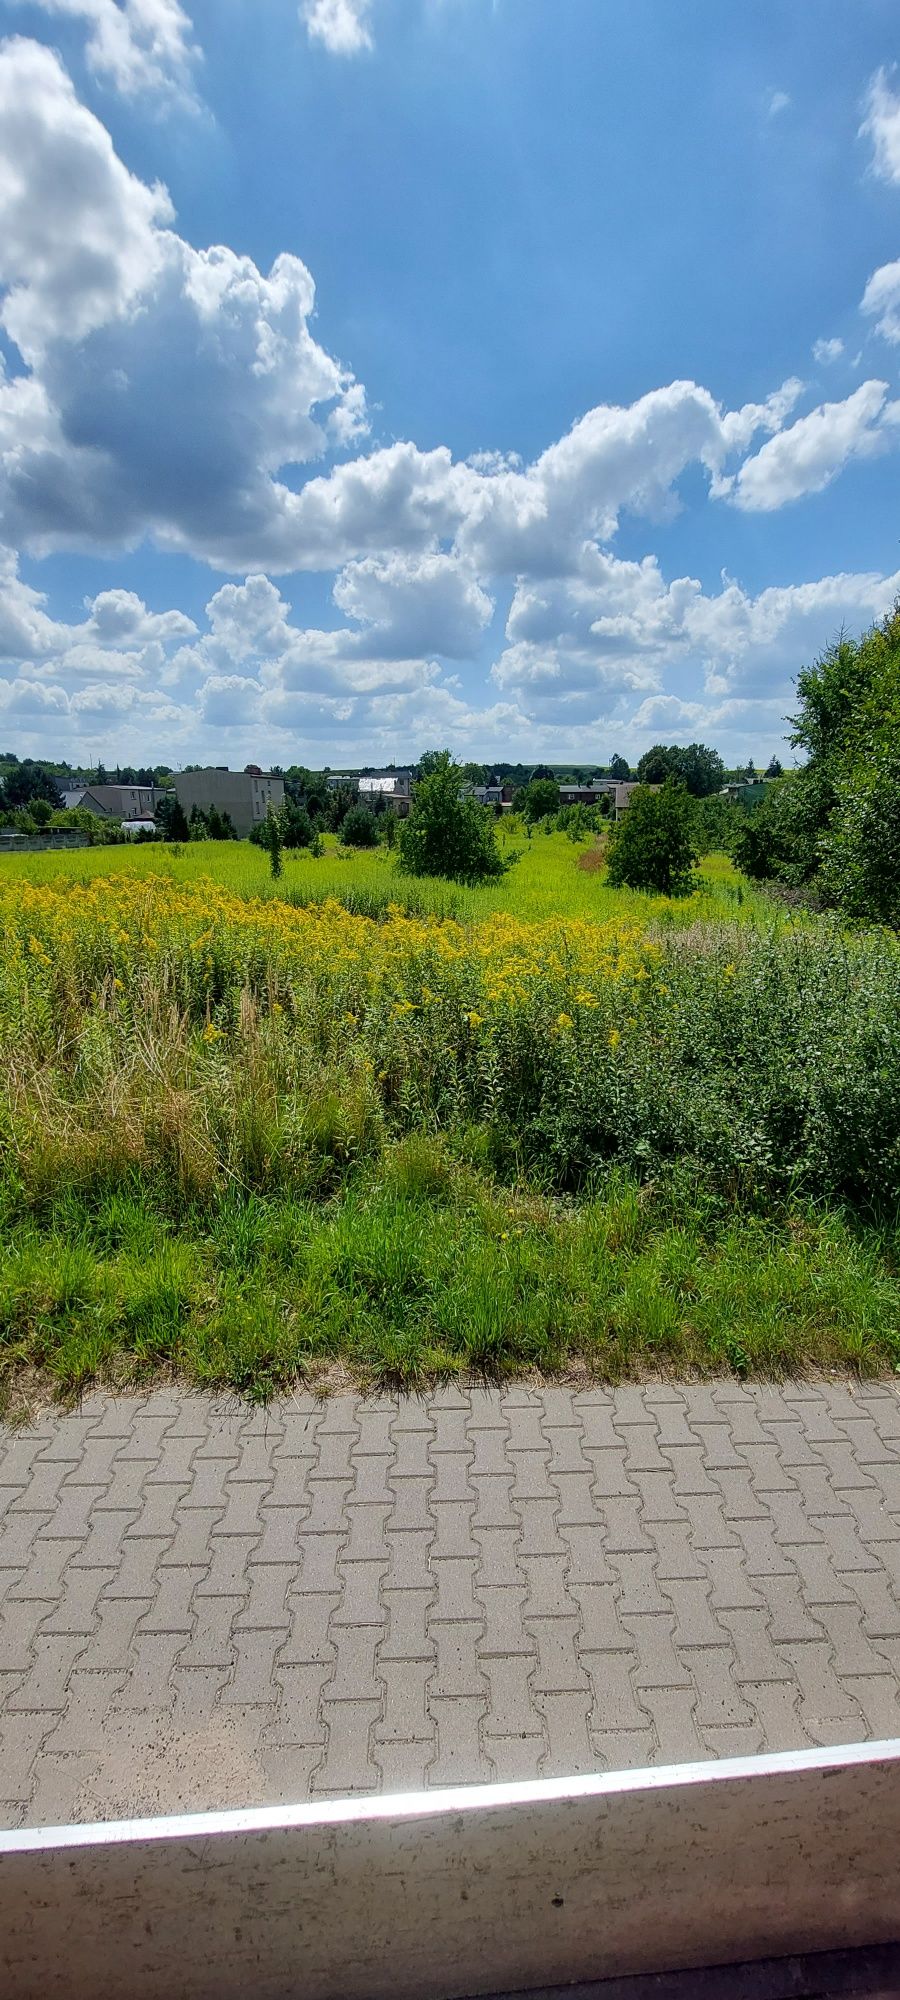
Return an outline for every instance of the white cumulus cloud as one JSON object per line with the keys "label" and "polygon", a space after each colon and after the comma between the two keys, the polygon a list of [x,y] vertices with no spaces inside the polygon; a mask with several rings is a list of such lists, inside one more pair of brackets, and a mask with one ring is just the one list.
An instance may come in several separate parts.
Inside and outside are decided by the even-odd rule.
{"label": "white cumulus cloud", "polygon": [[889,401],[886,383],[870,379],[842,402],[823,404],[768,441],[740,467],[732,488],[733,503],[746,511],[771,511],[803,496],[824,490],[851,458],[867,457],[900,444],[900,403]]}
{"label": "white cumulus cloud", "polygon": [[881,68],[872,79],[866,101],[866,115],[861,128],[861,135],[871,139],[873,150],[872,168],[878,176],[895,185],[900,185],[900,95],[891,86],[886,69]]}
{"label": "white cumulus cloud", "polygon": [[190,65],[198,53],[190,38],[193,24],[177,0],[29,0],[29,4],[57,17],[67,17],[82,22],[88,31],[85,52],[88,67],[101,79],[111,84],[125,96],[134,96],[143,91],[189,90]]}
{"label": "white cumulus cloud", "polygon": [[869,280],[861,304],[862,312],[875,318],[877,331],[893,344],[900,343],[900,258],[879,268]]}
{"label": "white cumulus cloud", "polygon": [[310,39],[321,42],[330,53],[338,55],[352,55],[373,47],[370,26],[370,0],[304,0],[300,17],[305,21]]}
{"label": "white cumulus cloud", "polygon": [[830,365],[840,359],[844,352],[844,341],[838,337],[816,339],[812,350],[815,361],[821,365]]}

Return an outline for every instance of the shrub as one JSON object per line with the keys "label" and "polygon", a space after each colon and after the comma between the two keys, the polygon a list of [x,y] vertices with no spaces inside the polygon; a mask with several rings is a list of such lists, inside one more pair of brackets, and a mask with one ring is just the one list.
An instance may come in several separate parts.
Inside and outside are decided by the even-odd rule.
{"label": "shrub", "polygon": [[417,876],[432,875],[471,884],[501,874],[505,867],[497,846],[493,816],[464,790],[461,769],[448,752],[431,753],[434,761],[415,791],[409,816],[400,826],[397,841],[402,865],[407,873]]}
{"label": "shrub", "polygon": [[375,847],[378,843],[379,835],[377,820],[372,811],[365,806],[357,805],[350,808],[343,819],[340,830],[340,839],[343,845],[362,849]]}
{"label": "shrub", "polygon": [[669,777],[658,791],[642,786],[632,794],[627,813],[614,830],[609,846],[608,879],[613,886],[625,886],[669,896],[687,894],[692,885],[691,871],[699,854],[693,806],[683,786]]}
{"label": "shrub", "polygon": [[560,788],[554,780],[547,778],[534,778],[524,789],[524,793],[520,808],[529,824],[534,824],[543,819],[554,816],[560,811]]}

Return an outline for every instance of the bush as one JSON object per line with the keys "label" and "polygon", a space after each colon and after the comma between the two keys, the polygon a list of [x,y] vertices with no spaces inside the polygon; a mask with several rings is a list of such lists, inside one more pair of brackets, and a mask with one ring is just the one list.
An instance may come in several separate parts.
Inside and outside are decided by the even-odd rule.
{"label": "bush", "polygon": [[668,896],[687,894],[692,886],[692,869],[699,855],[694,810],[684,786],[669,777],[658,791],[642,786],[632,794],[628,811],[615,829],[609,845],[608,880],[615,887],[626,886]]}
{"label": "bush", "polygon": [[532,824],[557,814],[560,808],[560,794],[559,787],[553,779],[535,778],[524,789],[521,808],[527,821]]}
{"label": "bush", "polygon": [[377,822],[374,813],[365,806],[356,805],[350,808],[343,819],[340,830],[340,839],[343,845],[362,849],[373,848],[378,844],[379,835]]}
{"label": "bush", "polygon": [[462,770],[447,751],[432,754],[431,767],[416,789],[408,818],[399,827],[398,842],[401,864],[407,873],[416,876],[437,876],[470,884],[504,873],[504,864],[496,842],[494,817],[463,789]]}

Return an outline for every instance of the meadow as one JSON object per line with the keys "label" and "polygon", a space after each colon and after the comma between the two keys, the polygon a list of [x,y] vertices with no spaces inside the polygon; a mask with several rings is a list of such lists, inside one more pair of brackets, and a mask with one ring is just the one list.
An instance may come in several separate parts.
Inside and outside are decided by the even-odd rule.
{"label": "meadow", "polygon": [[295,1379],[415,1382],[461,1371],[569,1370],[610,1378],[652,1372],[852,1367],[866,1373],[900,1365],[896,1218],[900,1201],[900,946],[893,935],[790,914],[741,882],[724,856],[704,860],[696,893],[675,902],[609,889],[596,846],[503,831],[516,860],[500,881],[477,889],[404,879],[386,851],[287,856],[280,882],[249,843],[115,848],[9,858],[0,864],[0,1394],[12,1410],[44,1385],[70,1396],[95,1379],[130,1381],[169,1370],[260,1397]]}

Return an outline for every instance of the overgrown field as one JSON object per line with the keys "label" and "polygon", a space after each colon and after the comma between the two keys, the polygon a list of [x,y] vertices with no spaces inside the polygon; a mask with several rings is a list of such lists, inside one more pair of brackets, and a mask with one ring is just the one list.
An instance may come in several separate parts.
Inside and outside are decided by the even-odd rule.
{"label": "overgrown field", "polygon": [[411,1381],[461,1368],[583,1367],[607,1375],[662,1369],[887,1368],[900,1362],[895,1222],[900,1201],[900,945],[879,930],[846,934],[823,918],[793,923],[758,897],[743,897],[727,864],[714,857],[699,895],[676,904],[612,892],[564,836],[536,837],[497,887],[467,892],[419,883],[415,907],[383,854],[288,861],[278,900],[255,850],[243,846],[93,851],[7,861],[0,874],[0,1377],[8,1397],[44,1376],[69,1393],[99,1375],[116,1380],[169,1366],[254,1393],[346,1363],[365,1377]]}

